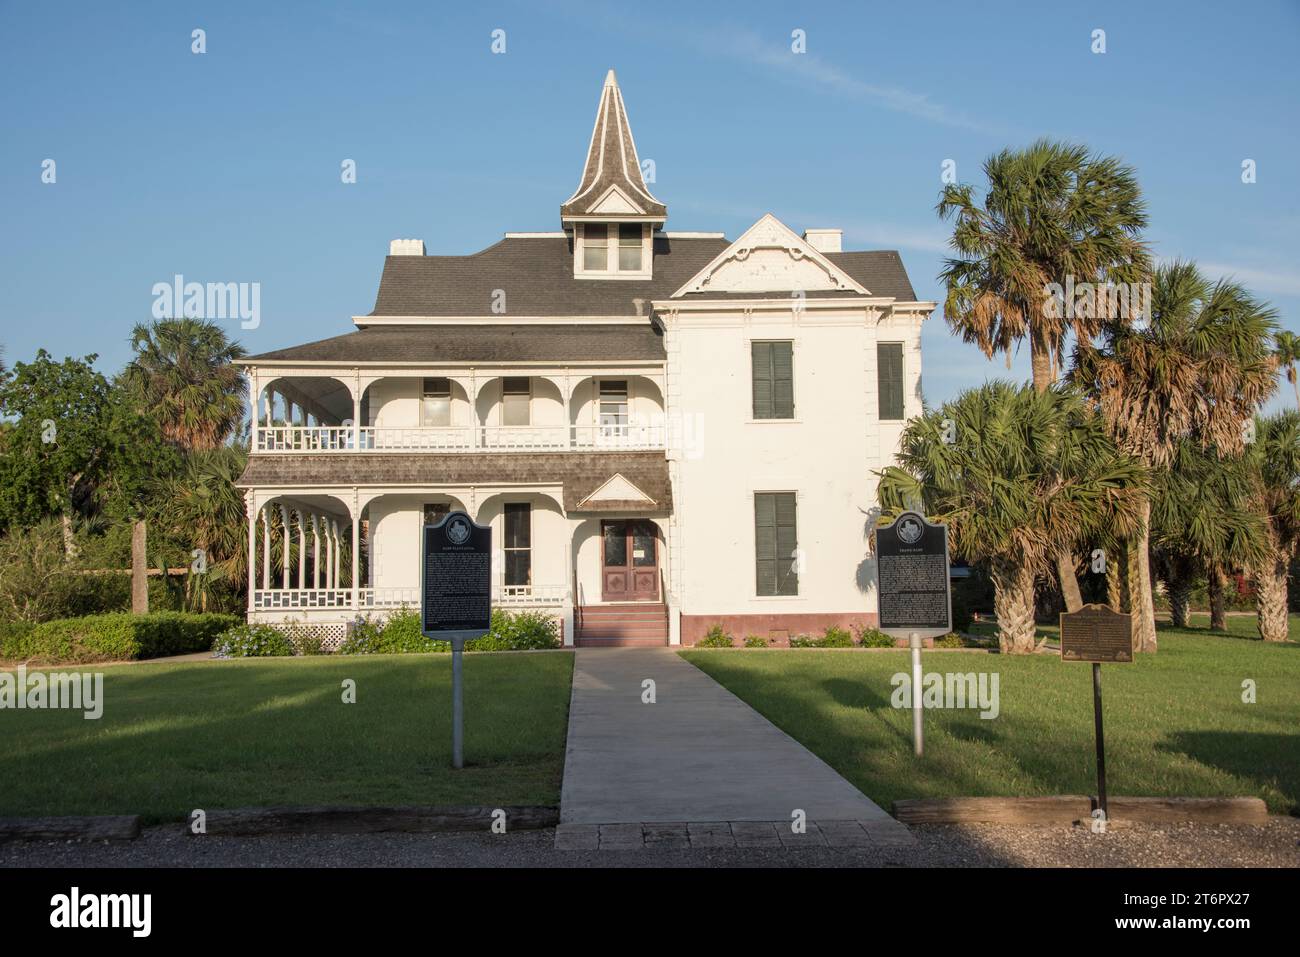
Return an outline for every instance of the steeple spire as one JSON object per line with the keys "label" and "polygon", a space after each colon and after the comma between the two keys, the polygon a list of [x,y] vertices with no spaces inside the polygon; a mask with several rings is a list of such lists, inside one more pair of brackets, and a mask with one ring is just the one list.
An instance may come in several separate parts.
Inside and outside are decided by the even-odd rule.
{"label": "steeple spire", "polygon": [[561,219],[566,223],[583,220],[616,218],[621,221],[646,221],[661,223],[666,219],[666,207],[651,195],[644,181],[623,100],[614,70],[610,69],[605,79],[583,174],[577,190],[561,207]]}

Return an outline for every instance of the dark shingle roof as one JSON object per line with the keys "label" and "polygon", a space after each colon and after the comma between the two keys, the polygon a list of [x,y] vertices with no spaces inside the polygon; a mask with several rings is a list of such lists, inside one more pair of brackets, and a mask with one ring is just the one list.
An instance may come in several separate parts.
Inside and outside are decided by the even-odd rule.
{"label": "dark shingle roof", "polygon": [[244,362],[300,361],[397,363],[412,362],[435,364],[446,362],[547,361],[662,360],[665,356],[662,337],[648,321],[632,324],[551,324],[413,325],[373,326],[336,337],[247,357]]}
{"label": "dark shingle roof", "polygon": [[[506,239],[472,256],[387,256],[373,316],[493,316],[492,307],[497,290],[504,291],[506,315],[571,317],[644,315],[651,300],[668,298],[731,244],[726,239],[658,237],[655,241],[654,277],[649,280],[595,280],[574,278],[571,241],[560,237],[519,237]],[[827,253],[827,257],[876,296],[892,297],[902,301],[914,301],[916,297],[898,252],[886,251]],[[731,298],[754,298],[748,292]],[[720,297],[715,292],[697,297]]]}
{"label": "dark shingle roof", "polygon": [[[498,483],[506,475],[512,483],[562,484],[565,512],[628,511],[669,512],[672,508],[672,490],[664,452],[558,452],[554,453],[427,453],[253,454],[237,483],[238,487],[316,486],[461,485]],[[591,502],[579,509],[579,504],[616,474],[621,474],[655,503]]]}
{"label": "dark shingle roof", "polygon": [[[468,256],[387,256],[372,316],[500,316],[492,311],[499,290],[504,292],[505,315],[518,317],[541,316],[569,317],[628,316],[648,313],[650,299],[667,298],[728,246],[726,239],[655,238],[654,278],[647,280],[599,280],[575,278],[571,240],[566,237],[509,237],[482,251]],[[635,300],[643,300],[639,312]]]}

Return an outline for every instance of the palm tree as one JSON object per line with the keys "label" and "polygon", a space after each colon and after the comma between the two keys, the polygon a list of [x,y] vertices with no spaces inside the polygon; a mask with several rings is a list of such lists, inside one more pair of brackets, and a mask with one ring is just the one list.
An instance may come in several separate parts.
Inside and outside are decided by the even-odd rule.
{"label": "palm tree", "polygon": [[187,608],[207,608],[211,586],[224,581],[237,590],[246,580],[247,569],[246,518],[243,495],[234,484],[242,472],[247,460],[247,452],[234,446],[192,452],[185,456],[181,469],[158,476],[152,489],[150,523],[181,554],[183,563],[190,564],[192,551],[201,548],[207,568],[206,574],[191,574],[186,577],[185,594]]}
{"label": "palm tree", "polygon": [[124,379],[146,409],[153,411],[165,439],[185,449],[215,449],[223,444],[243,418],[246,384],[237,367],[230,363],[246,354],[242,346],[229,340],[219,326],[207,321],[185,318],[160,320],[149,326],[137,324],[130,340],[136,355],[124,371]]}
{"label": "palm tree", "polygon": [[[988,562],[993,583],[1002,651],[1022,654],[1035,649],[1034,576],[1050,571],[1054,554],[1081,535],[1099,534],[1105,527],[1132,528],[1136,519],[1135,492],[1145,489],[1145,472],[1136,460],[1119,452],[1100,421],[1078,394],[1053,386],[1041,393],[1032,387],[994,381],[908,423],[901,438],[900,465],[880,472],[879,500],[889,516],[917,501],[932,519],[948,525],[952,555],[970,562]],[[945,419],[956,425],[956,441],[947,441]]]}
{"label": "palm tree", "polygon": [[[955,221],[950,244],[958,256],[947,260],[938,277],[946,284],[945,316],[950,327],[989,356],[1007,354],[1024,339],[1029,343],[1034,388],[1043,392],[1056,380],[1068,333],[1088,342],[1099,334],[1107,317],[1097,308],[1075,309],[1050,293],[1053,283],[1063,289],[1069,283],[1141,283],[1150,269],[1149,253],[1139,234],[1148,222],[1135,172],[1115,158],[1090,154],[1086,147],[1042,139],[1020,151],[1005,150],[989,158],[983,167],[989,186],[981,206],[976,201],[972,186],[952,183],[944,188],[936,210],[942,219]],[[1069,542],[1055,559],[1061,586],[1069,610],[1081,607],[1073,542]]]}
{"label": "palm tree", "polygon": [[[1246,569],[1256,566],[1266,555],[1265,524],[1251,501],[1252,486],[1246,460],[1241,456],[1220,457],[1215,449],[1202,449],[1194,441],[1184,440],[1177,445],[1169,468],[1153,472],[1151,527],[1153,557],[1167,584],[1172,622],[1176,627],[1187,627],[1191,592],[1196,578],[1204,573],[1211,584],[1211,600],[1214,605],[1215,584],[1222,585],[1225,568]],[[1222,591],[1219,587],[1218,623],[1212,607],[1211,628],[1222,627]]]}
{"label": "palm tree", "polygon": [[1275,356],[1279,367],[1285,369],[1286,377],[1296,394],[1297,408],[1300,409],[1300,386],[1297,382],[1296,362],[1300,360],[1300,337],[1288,331],[1280,331],[1275,336]]}
{"label": "palm tree", "polygon": [[[1208,282],[1192,263],[1176,262],[1159,267],[1153,277],[1150,321],[1140,326],[1117,323],[1106,327],[1100,348],[1082,340],[1077,346],[1071,378],[1098,404],[1108,429],[1121,449],[1138,458],[1153,471],[1170,467],[1180,442],[1189,439],[1222,455],[1239,455],[1243,449],[1246,423],[1275,387],[1275,364],[1271,350],[1275,313],[1233,281]],[[1143,499],[1137,536],[1129,544],[1129,585],[1137,651],[1154,652],[1157,648],[1150,566],[1150,500]]]}
{"label": "palm tree", "polygon": [[1266,557],[1251,570],[1257,596],[1258,627],[1261,637],[1267,641],[1285,641],[1289,635],[1288,602],[1288,575],[1290,562],[1300,542],[1300,412],[1284,412],[1271,417],[1256,419],[1255,440],[1249,447],[1247,457],[1253,476],[1257,503],[1265,518],[1268,544]]}

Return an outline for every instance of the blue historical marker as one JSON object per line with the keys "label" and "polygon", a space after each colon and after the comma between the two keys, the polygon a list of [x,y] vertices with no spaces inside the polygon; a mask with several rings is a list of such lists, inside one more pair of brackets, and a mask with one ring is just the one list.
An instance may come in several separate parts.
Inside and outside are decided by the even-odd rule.
{"label": "blue historical marker", "polygon": [[463,767],[463,727],[462,654],[466,640],[483,636],[489,632],[491,615],[491,527],[478,525],[465,512],[455,511],[445,515],[438,524],[424,526],[422,538],[421,575],[421,627],[423,635],[433,639],[450,641],[452,650],[453,768]]}

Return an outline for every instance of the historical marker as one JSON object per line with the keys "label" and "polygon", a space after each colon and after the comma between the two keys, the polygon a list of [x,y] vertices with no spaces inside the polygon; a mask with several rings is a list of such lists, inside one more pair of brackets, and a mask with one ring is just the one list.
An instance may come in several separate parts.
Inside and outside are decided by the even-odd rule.
{"label": "historical marker", "polygon": [[923,754],[922,685],[921,643],[923,638],[947,635],[951,630],[951,600],[947,529],[941,524],[932,524],[916,511],[903,512],[892,524],[876,530],[876,543],[879,628],[887,634],[908,639],[911,650],[914,751],[918,757]]}
{"label": "historical marker", "polygon": [[1132,615],[1116,612],[1108,606],[1099,604],[1087,604],[1077,611],[1060,614],[1061,657],[1063,661],[1079,661],[1092,663],[1094,718],[1098,787],[1098,801],[1103,829],[1108,818],[1105,769],[1100,663],[1131,663],[1133,659],[1132,634]]}
{"label": "historical marker", "polygon": [[446,514],[438,524],[424,526],[421,555],[421,630],[426,637],[450,641],[452,646],[453,766],[460,769],[463,764],[462,744],[463,738],[462,656],[465,641],[489,633],[491,617],[491,528],[477,524],[462,511]]}

